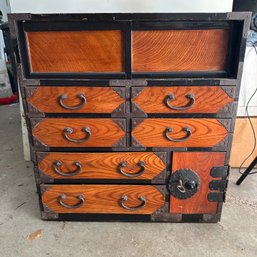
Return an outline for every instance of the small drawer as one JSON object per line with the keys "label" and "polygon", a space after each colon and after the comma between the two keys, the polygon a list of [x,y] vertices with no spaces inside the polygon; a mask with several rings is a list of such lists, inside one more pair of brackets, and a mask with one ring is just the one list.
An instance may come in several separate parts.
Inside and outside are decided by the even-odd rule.
{"label": "small drawer", "polygon": [[168,183],[168,187],[170,191],[170,212],[174,214],[214,214],[217,212],[218,202],[223,201],[227,185],[228,168],[224,166],[224,164],[226,153],[224,152],[174,152],[172,159],[172,173]]}
{"label": "small drawer", "polygon": [[[147,118],[145,119],[133,119],[132,142],[133,146],[156,147],[213,147],[223,142],[229,134],[228,130],[230,126],[230,120],[225,120],[194,118]],[[224,124],[221,122],[225,121]],[[228,128],[227,130],[226,125]]]}
{"label": "small drawer", "polygon": [[145,180],[151,182],[160,182],[164,183],[166,176],[166,153],[158,152],[159,153],[147,152],[128,152],[98,153],[63,153],[54,152],[46,153],[40,152],[42,153],[37,153],[38,167],[40,177],[42,182],[48,183],[51,182],[57,182],[61,179],[63,180],[71,179],[80,181],[84,179],[111,180],[136,180],[140,181]]}
{"label": "small drawer", "polygon": [[81,86],[76,87],[72,86],[55,86],[57,87],[49,86],[41,86],[39,87],[27,87],[26,92],[28,109],[30,113],[89,113],[110,114],[114,112],[117,113],[124,113],[125,109],[124,106],[125,98],[125,88],[107,87],[85,87]]}
{"label": "small drawer", "polygon": [[47,118],[43,119],[31,119],[32,131],[33,138],[34,144],[37,148],[52,147],[111,147],[118,146],[122,147],[126,146],[126,124],[125,119],[94,118]]}
{"label": "small drawer", "polygon": [[203,86],[161,86],[153,86],[149,87],[137,87],[132,88],[132,112],[135,113],[166,113],[208,113],[212,114],[219,113],[232,113],[233,109],[233,100],[235,89],[234,87]]}
{"label": "small drawer", "polygon": [[129,214],[152,214],[161,208],[165,205],[165,186],[137,185],[41,185],[42,204],[43,204],[45,212],[64,213],[84,213]]}

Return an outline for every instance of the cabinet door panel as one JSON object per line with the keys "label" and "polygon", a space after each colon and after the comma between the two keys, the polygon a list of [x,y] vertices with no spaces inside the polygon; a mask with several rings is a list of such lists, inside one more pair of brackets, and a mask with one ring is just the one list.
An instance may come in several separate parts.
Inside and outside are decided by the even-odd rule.
{"label": "cabinet door panel", "polygon": [[224,166],[225,156],[226,153],[222,152],[173,152],[172,170],[172,174],[178,170],[183,169],[189,169],[194,171],[198,176],[200,180],[200,185],[198,190],[192,197],[185,199],[178,199],[171,195],[170,200],[170,213],[193,214],[216,214],[217,210],[218,203],[208,201],[207,197],[210,192],[209,185],[210,181],[215,180],[211,175],[211,168],[217,166]]}

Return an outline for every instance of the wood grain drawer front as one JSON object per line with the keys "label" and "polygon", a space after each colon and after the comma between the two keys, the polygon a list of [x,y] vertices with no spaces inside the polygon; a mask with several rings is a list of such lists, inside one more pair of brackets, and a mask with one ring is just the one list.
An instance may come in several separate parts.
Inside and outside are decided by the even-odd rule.
{"label": "wood grain drawer front", "polygon": [[143,120],[139,119],[134,119],[132,123],[137,124],[132,132],[133,141],[136,147],[139,144],[146,147],[212,147],[223,141],[228,134],[228,132],[224,126],[216,119],[205,119],[183,118],[185,119],[177,118],[147,118]]}
{"label": "wood grain drawer front", "polygon": [[[216,113],[218,112],[230,103],[233,102],[233,98],[230,97],[221,87],[215,86],[185,86],[164,87],[152,86],[154,87],[139,88],[132,88],[132,95],[136,95],[132,100],[136,107],[146,113]],[[232,88],[230,92],[234,92],[234,88]],[[139,89],[143,90],[137,94]]]}
{"label": "wood grain drawer front", "polygon": [[225,158],[226,152],[174,152],[173,154],[172,169],[172,173],[182,169],[191,169],[197,174],[200,179],[200,185],[198,191],[194,195],[189,198],[185,199],[179,199],[171,195],[170,200],[170,213],[191,214],[213,214],[217,212],[217,202],[212,202],[208,201],[207,196],[211,191],[209,188],[209,182],[215,179],[211,175],[211,168],[224,165]]}
{"label": "wood grain drawer front", "polygon": [[125,142],[124,138],[125,134],[125,119],[119,119],[97,118],[93,119],[89,118],[46,118],[44,119],[30,119],[33,127],[32,132],[35,146],[42,144],[41,145],[49,147],[110,147],[115,146],[119,143],[119,146],[125,146]]}
{"label": "wood grain drawer front", "polygon": [[[33,108],[43,113],[111,113],[118,107],[122,108],[121,104],[125,103],[124,102],[125,94],[125,89],[120,89],[108,87],[59,87],[41,86],[37,88],[27,88],[27,95],[31,93],[33,94],[27,97],[27,101],[29,106],[33,106]],[[115,91],[116,89],[119,93],[119,94]]]}
{"label": "wood grain drawer front", "polygon": [[[45,211],[50,209],[52,211],[56,213],[95,213],[130,214],[151,214],[161,208],[165,203],[165,196],[155,186],[145,185],[52,185],[54,186],[46,185],[41,185],[41,191],[43,191],[42,197],[42,201]],[[164,186],[161,188],[164,190]]]}
{"label": "wood grain drawer front", "polygon": [[121,30],[101,30],[97,31],[89,30],[87,31],[34,31],[26,32],[26,36],[31,72],[40,73],[63,73],[92,72],[124,72],[124,61],[123,34]]}
{"label": "wood grain drawer front", "polygon": [[[52,179],[118,179],[151,180],[157,177],[160,181],[164,182],[166,175],[166,165],[165,161],[166,157],[166,153],[160,153],[156,154],[151,152],[140,153],[142,152],[97,153],[64,153],[52,152],[50,153],[42,153],[38,154],[39,161],[38,166],[41,177],[44,181],[45,176]],[[162,159],[157,156],[162,154]]]}
{"label": "wood grain drawer front", "polygon": [[207,29],[199,30],[159,30],[137,31],[132,31],[132,70],[135,72],[169,72],[192,71],[222,71],[226,70],[227,60],[227,56],[229,41],[229,30],[223,29]]}

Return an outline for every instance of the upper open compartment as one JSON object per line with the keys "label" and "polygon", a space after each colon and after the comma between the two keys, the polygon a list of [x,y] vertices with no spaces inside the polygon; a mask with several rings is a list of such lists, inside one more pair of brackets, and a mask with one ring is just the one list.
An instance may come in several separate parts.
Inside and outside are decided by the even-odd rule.
{"label": "upper open compartment", "polygon": [[125,22],[91,22],[65,21],[61,22],[49,21],[35,22],[30,21],[20,24],[19,34],[22,59],[24,67],[25,76],[29,78],[76,78],[80,77],[91,78],[125,78],[125,62],[126,50],[124,46],[126,39],[126,34],[128,30]]}
{"label": "upper open compartment", "polygon": [[145,78],[193,78],[238,79],[239,63],[243,61],[249,18],[249,13],[224,13],[222,14],[91,14],[31,15],[29,19],[17,19],[18,15],[13,18],[17,25],[21,62],[23,66],[23,74],[25,78],[40,79],[73,79],[77,78],[88,79],[122,79]]}
{"label": "upper open compartment", "polygon": [[240,22],[230,21],[215,22],[203,21],[180,22],[175,21],[173,22],[145,22],[133,24],[132,39],[132,73],[134,77],[188,77],[211,77],[230,78],[236,76],[238,57],[242,28]]}

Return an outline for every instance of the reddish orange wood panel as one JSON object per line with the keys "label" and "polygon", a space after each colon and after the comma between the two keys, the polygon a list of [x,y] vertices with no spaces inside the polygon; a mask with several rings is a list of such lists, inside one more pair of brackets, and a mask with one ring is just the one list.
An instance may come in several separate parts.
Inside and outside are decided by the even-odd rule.
{"label": "reddish orange wood panel", "polygon": [[[32,131],[33,137],[39,141],[44,145],[51,147],[111,147],[125,135],[125,133],[119,125],[115,123],[112,119],[106,118],[93,119],[89,118],[46,118],[40,121],[39,121]],[[78,143],[72,142],[66,139],[64,135],[65,128],[72,128],[73,132],[72,134],[67,134],[70,139],[77,140],[88,138],[87,142]],[[89,128],[91,134],[90,136],[82,130],[86,127]]]}
{"label": "reddish orange wood panel", "polygon": [[124,72],[124,53],[122,32],[118,30],[95,31],[89,30],[91,31],[51,31],[27,32],[26,34],[30,64],[30,68],[32,72]]}
{"label": "reddish orange wood panel", "polygon": [[[151,214],[161,208],[165,203],[165,197],[156,187],[148,185],[53,185],[49,186],[42,196],[42,202],[44,206],[56,213],[105,213],[128,214]],[[61,194],[65,194],[67,197],[62,201],[66,204],[72,206],[76,205],[81,202],[77,197],[82,194],[85,200],[81,207],[73,209],[62,207],[57,200]],[[127,207],[137,207],[143,204],[139,197],[144,196],[146,200],[145,206],[137,210],[127,210],[121,206],[120,201],[125,194],[129,199],[124,203]]]}
{"label": "reddish orange wood panel", "polygon": [[199,71],[222,71],[226,70],[229,40],[229,30],[221,29],[211,29],[207,30],[160,30],[138,31],[132,31],[132,70],[135,72],[154,72]]}
{"label": "reddish orange wood panel", "polygon": [[223,166],[225,159],[225,152],[174,152],[173,155],[172,170],[172,174],[177,170],[185,168],[187,169],[191,169],[196,172],[200,179],[200,186],[198,192],[190,198],[186,199],[178,199],[172,196],[170,198],[170,213],[187,214],[215,214],[217,210],[217,202],[210,202],[207,200],[207,196],[210,191],[209,186],[209,182],[215,179],[210,176],[210,171],[213,166]]}
{"label": "reddish orange wood panel", "polygon": [[[50,152],[38,163],[39,172],[51,178],[58,179],[126,179],[147,180],[151,180],[166,169],[166,164],[155,154],[151,152],[140,152],[98,153],[66,153]],[[55,161],[59,161],[63,164],[57,169],[66,174],[73,172],[77,168],[74,164],[74,162],[79,162],[81,166],[80,172],[76,175],[69,177],[62,176],[55,172]],[[139,162],[143,162],[145,167],[145,171],[142,175],[134,177],[129,177],[122,174],[119,170],[121,162],[126,162],[127,166],[122,169],[129,174],[137,174],[140,170]]]}
{"label": "reddish orange wood panel", "polygon": [[[214,119],[192,118],[146,118],[134,128],[132,132],[132,136],[142,145],[148,147],[213,147],[221,141],[228,135],[228,131],[226,129],[218,120]],[[189,138],[182,142],[176,142],[168,140],[166,136],[166,131],[167,128],[171,128],[174,130],[167,134],[170,137],[174,139],[181,139],[187,137],[187,133],[183,130],[186,126],[192,131],[192,135]]]}
{"label": "reddish orange wood panel", "polygon": [[[192,86],[182,87],[184,86],[162,87],[154,86],[145,88],[131,101],[134,103],[141,109],[146,113],[216,113],[225,106],[233,101],[233,98],[229,97],[227,93],[220,87],[216,86]],[[173,107],[184,108],[188,106],[192,106],[185,110],[175,110],[171,108]],[[191,98],[186,97],[191,94],[195,100],[194,103]],[[168,97],[171,93],[174,97],[171,101]]]}
{"label": "reddish orange wood panel", "polygon": [[[34,93],[27,100],[28,103],[41,112],[50,113],[110,113],[114,111],[118,106],[122,104],[125,100],[120,96],[110,87],[60,87],[41,86],[36,88]],[[66,108],[61,105],[63,104],[68,107],[83,106],[77,110],[71,110]],[[85,100],[78,97],[82,94],[85,98]],[[66,96],[68,99],[60,99],[61,96]]]}

